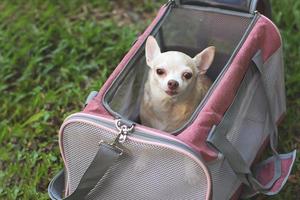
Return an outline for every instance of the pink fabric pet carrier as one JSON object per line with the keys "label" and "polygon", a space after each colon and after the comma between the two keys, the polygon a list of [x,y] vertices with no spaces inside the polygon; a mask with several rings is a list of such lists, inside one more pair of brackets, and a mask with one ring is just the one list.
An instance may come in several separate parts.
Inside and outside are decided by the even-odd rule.
{"label": "pink fabric pet carrier", "polygon": [[[49,194],[52,199],[189,199],[212,199],[219,200],[251,197],[258,193],[269,195],[277,194],[286,182],[291,170],[296,155],[295,151],[285,154],[278,154],[276,150],[277,142],[277,126],[286,111],[282,54],[282,43],[279,31],[269,18],[271,13],[268,1],[260,0],[171,0],[162,7],[153,22],[137,40],[98,93],[92,92],[83,111],[69,116],[60,128],[59,143],[64,164],[64,169],[52,181],[49,186]],[[145,41],[149,35],[154,35],[163,51],[176,50],[193,56],[211,44],[217,49],[214,61],[207,74],[213,80],[213,84],[204,98],[185,125],[172,133],[168,133],[141,125],[139,121],[139,109],[148,70],[145,60]],[[265,149],[269,145],[273,156],[261,162],[254,162]]]}

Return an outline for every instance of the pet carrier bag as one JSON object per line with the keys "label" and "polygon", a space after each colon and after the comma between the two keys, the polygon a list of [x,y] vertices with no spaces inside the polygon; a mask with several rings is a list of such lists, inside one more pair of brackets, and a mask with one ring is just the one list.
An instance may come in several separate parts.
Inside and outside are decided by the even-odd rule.
{"label": "pet carrier bag", "polygon": [[[277,194],[286,182],[291,170],[296,155],[295,151],[285,154],[278,154],[276,150],[277,142],[277,126],[286,111],[281,37],[277,28],[264,14],[270,17],[270,6],[267,1],[249,0],[179,0],[169,2],[163,5],[153,22],[137,40],[103,86],[99,92],[92,92],[89,96],[84,110],[68,117],[61,127],[59,134],[59,144],[65,168],[49,184],[49,194],[52,199],[189,199],[213,199],[217,200],[247,198],[259,193],[270,195]],[[176,50],[193,56],[211,44],[216,47],[215,59],[207,74],[213,80],[213,84],[189,120],[176,131],[169,133],[144,126],[139,123],[139,109],[148,68],[145,61],[145,41],[149,35],[154,35],[163,51]],[[266,150],[266,146],[270,146],[272,156],[261,162],[257,161],[258,156]]]}

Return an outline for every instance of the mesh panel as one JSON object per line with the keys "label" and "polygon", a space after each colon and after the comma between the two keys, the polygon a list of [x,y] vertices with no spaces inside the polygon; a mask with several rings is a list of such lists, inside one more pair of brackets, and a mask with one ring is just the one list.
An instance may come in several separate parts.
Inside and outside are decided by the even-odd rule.
{"label": "mesh panel", "polygon": [[[206,176],[202,168],[192,159],[178,152],[166,147],[136,142],[129,138],[124,144],[125,152],[117,163],[112,167],[108,171],[90,194],[88,199],[206,199],[208,185]],[[69,186],[71,193],[75,190],[83,174],[92,160],[98,149],[98,142],[102,139],[106,141],[111,141],[114,133],[97,128],[90,124],[81,122],[73,122],[65,127],[63,137],[64,152],[68,168]]]}
{"label": "mesh panel", "polygon": [[203,11],[195,9],[178,9],[173,9],[161,29],[162,35],[161,39],[164,50],[173,50],[182,51],[190,56],[194,56],[208,46],[212,45],[216,47],[216,55],[213,63],[208,72],[208,74],[214,81],[225,65],[244,34],[252,18],[231,15],[209,11]]}
{"label": "mesh panel", "polygon": [[139,103],[136,102],[141,102],[142,95],[144,90],[144,87],[141,87],[144,82],[146,81],[148,72],[148,68],[145,64],[145,57],[143,56],[136,61],[137,68],[130,70],[122,84],[121,84],[117,87],[115,92],[116,92],[115,96],[113,96],[110,102],[110,104],[111,108],[124,116],[124,115],[128,118],[134,121],[138,122],[139,120]]}
{"label": "mesh panel", "polygon": [[[225,118],[223,120],[219,125],[226,130],[226,137],[240,153],[247,164],[251,165],[263,143],[272,130],[272,128],[268,117],[267,100],[261,80],[260,75],[254,65],[251,65],[248,70],[241,84],[237,94],[232,104],[226,112]],[[238,188],[240,186],[241,182],[233,171],[225,158],[221,158],[212,164],[208,165],[212,175],[213,185],[213,199],[217,200],[220,199],[229,199]],[[223,133],[214,133],[218,135]]]}
{"label": "mesh panel", "polygon": [[[193,57],[209,45],[214,45],[217,49],[214,61],[207,74],[212,80],[216,79],[226,64],[245,32],[251,22],[252,18],[221,13],[203,11],[190,8],[173,8],[164,21],[155,37],[160,44],[162,51],[174,50],[183,52]],[[144,83],[147,78],[148,68],[145,61],[144,52],[144,47],[141,47],[138,54],[132,59],[132,63],[125,67],[128,69],[125,77],[119,78],[120,82],[116,82],[114,86],[108,92],[105,96],[105,101],[112,110],[118,113],[124,118],[139,122],[139,110]]]}
{"label": "mesh panel", "polygon": [[209,168],[211,173],[213,185],[213,192],[212,199],[215,200],[225,200],[230,199],[230,198],[236,190],[237,190],[241,183],[232,169],[225,158],[220,158],[215,162],[208,165]]}
{"label": "mesh panel", "polygon": [[264,67],[262,67],[263,72],[267,83],[267,90],[269,91],[271,98],[271,107],[275,117],[275,120],[278,120],[281,116],[286,110],[285,93],[284,80],[283,59],[282,52],[282,48],[280,48],[264,63]]}
{"label": "mesh panel", "polygon": [[244,159],[249,163],[253,161],[256,156],[258,150],[270,132],[269,123],[266,119],[267,113],[267,102],[262,85],[259,74],[253,66],[251,66],[246,74],[235,99],[233,103],[227,112],[228,118],[230,118],[230,124],[226,125],[228,130],[226,135],[228,139],[240,152]]}

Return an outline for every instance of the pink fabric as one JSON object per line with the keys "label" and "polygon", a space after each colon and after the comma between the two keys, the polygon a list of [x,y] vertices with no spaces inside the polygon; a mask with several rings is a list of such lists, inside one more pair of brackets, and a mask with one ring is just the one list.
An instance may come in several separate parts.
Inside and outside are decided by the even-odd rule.
{"label": "pink fabric", "polygon": [[231,64],[228,70],[202,110],[195,121],[184,131],[177,137],[188,144],[203,155],[204,159],[209,161],[215,159],[218,154],[208,147],[205,141],[212,126],[219,124],[224,114],[231,104],[234,98],[242,80],[248,68],[250,62],[252,58],[258,50],[262,50],[263,61],[266,61],[281,45],[281,38],[273,24],[265,17],[261,16],[255,25],[244,43]]}
{"label": "pink fabric", "polygon": [[272,179],[274,175],[274,159],[273,161],[268,163],[263,166],[262,166],[257,175],[258,181],[263,185],[267,185],[267,183],[269,183]]}
{"label": "pink fabric", "polygon": [[282,172],[281,176],[276,182],[273,187],[272,186],[271,192],[274,192],[275,193],[279,191],[285,183],[285,179],[288,177],[290,172],[289,173],[291,166],[292,168],[293,160],[292,158],[289,158],[287,159],[282,160],[281,164]]}
{"label": "pink fabric", "polygon": [[[292,152],[288,158],[281,159],[281,174],[280,178],[276,181],[270,191],[276,193],[280,191],[281,187],[285,184],[286,180],[285,179],[289,176],[290,170],[293,165],[295,157],[295,152]],[[270,160],[270,162],[261,167],[256,173],[256,177],[259,182],[263,185],[265,185],[272,180],[274,173],[274,160]],[[262,155],[262,154],[269,142],[269,136],[264,142],[262,146],[261,146],[255,159],[252,163],[252,166],[258,163],[258,161]],[[238,200],[240,196],[243,191],[243,185],[242,183],[238,189],[231,198],[231,200]],[[277,122],[277,125],[280,124],[283,115],[282,115]]]}
{"label": "pink fabric", "polygon": [[[275,193],[279,191],[282,187],[282,186],[285,182],[287,177],[289,176],[290,168],[292,167],[293,161],[293,155],[291,155],[291,157],[283,159],[281,159],[281,175],[280,177],[275,183],[270,191],[271,192]],[[272,160],[272,161],[263,166],[259,171],[257,175],[257,178],[262,185],[265,185],[271,181],[274,175],[274,160]]]}
{"label": "pink fabric", "polygon": [[138,39],[131,49],[129,51],[122,60],[116,68],[102,87],[99,92],[97,96],[91,100],[89,104],[87,105],[83,111],[83,112],[93,114],[100,114],[104,115],[111,116],[102,104],[102,99],[105,93],[109,88],[114,80],[135,54],[137,51],[142,45],[154,27],[159,21],[165,12],[167,8],[166,6],[162,6],[153,22],[150,25]]}

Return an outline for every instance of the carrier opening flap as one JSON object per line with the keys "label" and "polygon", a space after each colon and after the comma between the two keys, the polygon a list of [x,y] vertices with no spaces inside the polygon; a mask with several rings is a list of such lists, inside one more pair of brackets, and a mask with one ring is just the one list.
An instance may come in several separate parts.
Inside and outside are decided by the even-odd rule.
{"label": "carrier opening flap", "polygon": [[202,6],[215,7],[237,11],[240,11],[253,14],[256,10],[270,18],[271,14],[271,7],[269,1],[270,0],[177,0],[178,3],[182,5],[197,5]]}

